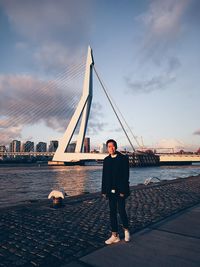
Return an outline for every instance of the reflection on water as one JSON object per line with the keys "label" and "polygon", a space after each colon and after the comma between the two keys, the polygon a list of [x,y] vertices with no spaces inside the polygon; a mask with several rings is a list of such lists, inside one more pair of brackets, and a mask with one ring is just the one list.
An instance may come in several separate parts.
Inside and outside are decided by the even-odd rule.
{"label": "reflection on water", "polygon": [[63,188],[69,196],[82,194],[86,192],[94,192],[100,190],[101,178],[101,172],[102,166],[78,166],[56,167],[47,167],[49,166],[40,167],[36,166],[32,167],[28,166],[26,167],[0,167],[0,189],[1,193],[0,198],[0,207],[5,206],[18,204],[19,202],[23,201],[48,198],[47,197],[51,190]]}
{"label": "reflection on water", "polygon": [[[0,188],[1,192],[0,197],[0,207],[3,207],[17,204],[23,201],[39,199],[46,199],[51,190],[63,188],[69,196],[81,194],[87,192],[96,192],[101,190],[101,184],[102,166],[66,166],[52,167],[46,166],[40,167],[36,166],[30,167],[31,166],[21,167],[4,167],[0,166]],[[193,166],[154,167],[144,168],[134,168],[130,169],[130,184],[133,185],[144,182],[146,178],[157,177],[161,179],[174,179],[180,177],[186,177],[192,175],[196,175],[200,174],[200,165]]]}
{"label": "reflection on water", "polygon": [[62,188],[66,191],[68,196],[77,195],[82,194],[88,192],[93,192],[98,191],[100,190],[101,176],[101,171],[102,167],[100,166],[75,166],[71,167],[64,167],[60,170],[56,167],[55,166],[56,171],[54,177],[56,180],[57,189]]}

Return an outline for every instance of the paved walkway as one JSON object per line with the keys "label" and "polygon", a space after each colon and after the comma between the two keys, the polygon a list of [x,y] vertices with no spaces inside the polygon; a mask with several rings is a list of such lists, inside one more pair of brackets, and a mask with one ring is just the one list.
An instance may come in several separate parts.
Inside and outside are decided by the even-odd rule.
{"label": "paved walkway", "polygon": [[200,205],[199,205],[189,209],[181,214],[178,214],[166,219],[159,223],[149,227],[132,236],[132,240],[129,244],[122,241],[120,243],[108,246],[98,250],[82,258],[77,262],[72,263],[66,266],[70,267],[87,266],[85,265],[97,267],[109,267],[113,266],[118,267],[154,267],[158,266],[167,267],[200,267]]}
{"label": "paved walkway", "polygon": [[[113,247],[103,248],[105,239],[108,238],[109,230],[109,217],[108,202],[98,193],[68,198],[65,201],[63,208],[57,209],[51,209],[49,200],[40,200],[37,202],[27,202],[22,205],[14,207],[0,209],[0,267],[8,267],[19,266],[24,267],[57,267],[64,266],[68,264],[90,264],[96,266],[107,266],[108,261],[112,260],[115,264],[120,263],[119,259],[114,258],[115,254],[120,255],[123,262],[126,258],[127,264],[117,265],[119,266],[130,266],[132,260],[135,259],[135,266],[142,266],[138,262],[147,260],[150,265],[150,260],[156,259],[156,254],[160,261],[165,262],[164,257],[164,252],[168,252],[174,260],[178,260],[174,251],[178,251],[177,244],[181,247],[187,248],[183,234],[186,229],[194,232],[188,232],[191,243],[186,251],[187,253],[182,254],[182,261],[189,255],[195,254],[195,248],[199,249],[197,235],[198,231],[195,232],[195,216],[191,217],[188,214],[188,219],[180,219],[175,228],[166,228],[166,230],[160,226],[154,229],[152,225],[170,216],[200,203],[200,176],[193,177],[163,182],[146,186],[142,185],[132,187],[130,196],[127,201],[127,211],[130,221],[130,229],[133,236],[133,242],[126,244],[122,242]],[[189,260],[191,264],[195,263],[196,258],[191,256],[184,261]],[[146,230],[141,234],[133,234],[144,228]],[[92,255],[104,258],[95,261]],[[185,230],[178,234],[177,230]],[[106,257],[104,264],[101,260]],[[172,248],[176,240],[178,243]],[[95,265],[98,261],[102,265]],[[197,245],[192,246],[193,242]],[[90,254],[93,252],[98,254]],[[163,248],[168,247],[168,250]],[[113,255],[111,258],[109,254]]]}

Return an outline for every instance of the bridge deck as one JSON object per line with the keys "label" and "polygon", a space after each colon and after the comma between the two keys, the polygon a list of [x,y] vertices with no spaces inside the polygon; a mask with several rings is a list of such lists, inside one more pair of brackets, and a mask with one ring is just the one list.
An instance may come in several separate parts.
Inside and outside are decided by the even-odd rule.
{"label": "bridge deck", "polygon": [[192,154],[159,154],[161,164],[163,162],[191,162],[189,163],[196,162],[200,162],[200,155]]}
{"label": "bridge deck", "polygon": [[[196,162],[196,163],[200,162],[200,154],[179,154],[169,153],[167,154],[157,154],[160,158],[160,162],[163,163],[179,163],[177,162],[184,163],[184,162],[189,163]],[[87,160],[103,160],[107,155],[108,154],[94,153],[65,153],[65,161],[72,161]],[[26,156],[31,156],[35,157],[40,156],[53,157],[54,153],[55,152],[0,152],[0,157],[7,157]]]}

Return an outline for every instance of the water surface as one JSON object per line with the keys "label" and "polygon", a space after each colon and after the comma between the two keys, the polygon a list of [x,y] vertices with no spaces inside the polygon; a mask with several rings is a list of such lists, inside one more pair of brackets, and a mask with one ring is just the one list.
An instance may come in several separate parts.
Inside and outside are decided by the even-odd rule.
{"label": "water surface", "polygon": [[[102,166],[62,166],[57,167],[49,166],[27,166],[23,167],[5,166],[0,166],[0,207],[15,205],[24,201],[42,199],[46,199],[51,190],[63,188],[68,195],[70,196],[82,194],[86,192],[97,192],[101,190],[101,184]],[[130,168],[130,184],[135,185],[139,183],[143,183],[147,178],[156,177],[167,180],[182,177],[186,177],[200,174],[200,165],[192,165],[190,166],[175,166],[135,168]]]}

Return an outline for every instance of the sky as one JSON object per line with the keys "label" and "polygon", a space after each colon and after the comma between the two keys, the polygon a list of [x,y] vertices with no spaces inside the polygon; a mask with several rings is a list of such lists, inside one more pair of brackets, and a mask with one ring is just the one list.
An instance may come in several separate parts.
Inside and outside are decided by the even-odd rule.
{"label": "sky", "polygon": [[[81,94],[88,45],[92,46],[95,66],[109,93],[128,124],[133,134],[128,132],[135,148],[138,144],[151,148],[173,148],[177,150],[196,151],[200,146],[200,124],[199,120],[200,108],[199,102],[200,96],[200,55],[199,51],[200,43],[199,27],[200,23],[200,0],[140,0],[130,1],[67,0],[0,0],[0,144],[8,145],[12,139],[17,139],[23,142],[30,140],[37,142],[42,141],[59,140],[64,132],[80,98]],[[91,147],[96,147],[110,138],[116,139],[120,148],[129,148],[128,142],[94,74],[93,101],[87,132],[87,136],[91,137]]]}

